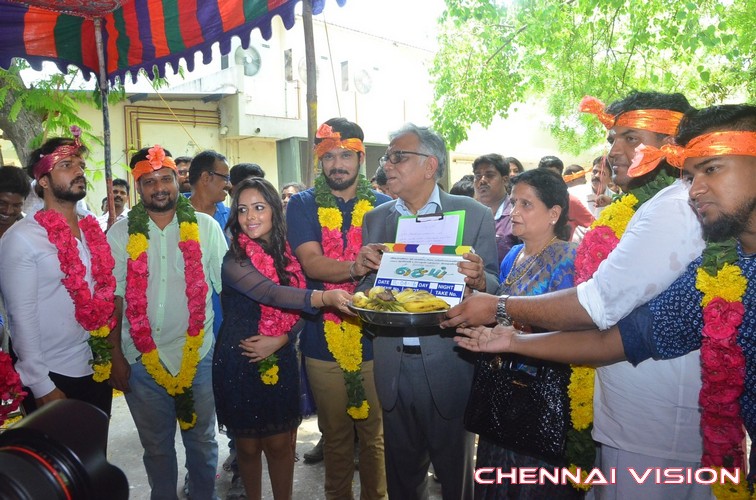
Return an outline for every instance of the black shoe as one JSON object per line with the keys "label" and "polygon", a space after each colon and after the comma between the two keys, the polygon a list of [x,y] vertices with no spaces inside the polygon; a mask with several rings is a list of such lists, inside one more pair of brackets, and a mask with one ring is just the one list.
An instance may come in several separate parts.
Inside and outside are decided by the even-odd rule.
{"label": "black shoe", "polygon": [[304,463],[311,464],[320,462],[324,460],[323,452],[323,440],[322,435],[318,442],[312,449],[307,452],[303,453]]}

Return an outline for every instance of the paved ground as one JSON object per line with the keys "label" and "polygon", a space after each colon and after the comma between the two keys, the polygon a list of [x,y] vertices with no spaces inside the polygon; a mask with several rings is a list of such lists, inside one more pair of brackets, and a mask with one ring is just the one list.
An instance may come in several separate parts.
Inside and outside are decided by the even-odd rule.
{"label": "paved ground", "polygon": [[[123,470],[128,479],[130,488],[130,500],[149,500],[149,488],[142,461],[142,449],[138,439],[136,430],[123,397],[116,397],[113,402],[113,407],[108,447],[108,461]],[[295,464],[293,496],[293,500],[312,500],[324,498],[322,488],[324,472],[323,462],[316,464],[306,464],[301,460]],[[316,418],[305,419],[299,429],[297,443],[297,450],[299,457],[312,448],[319,439]],[[220,498],[225,499],[231,480],[231,473],[222,470],[222,463],[228,456],[227,438],[223,435],[218,435],[219,449],[219,465],[217,475],[217,487]],[[183,448],[178,431],[176,437],[180,475],[183,480]],[[271,487],[263,467],[263,498],[267,499],[272,498]],[[441,499],[440,488],[437,482],[431,481],[431,499]],[[359,498],[359,474],[355,471],[353,487],[355,498]]]}

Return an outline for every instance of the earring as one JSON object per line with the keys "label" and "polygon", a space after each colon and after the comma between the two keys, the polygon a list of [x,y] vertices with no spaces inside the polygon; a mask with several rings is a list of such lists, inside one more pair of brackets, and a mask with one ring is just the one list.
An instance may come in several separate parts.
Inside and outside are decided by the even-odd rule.
{"label": "earring", "polygon": [[555,225],[556,223],[557,222],[552,220],[550,223],[551,225]]}

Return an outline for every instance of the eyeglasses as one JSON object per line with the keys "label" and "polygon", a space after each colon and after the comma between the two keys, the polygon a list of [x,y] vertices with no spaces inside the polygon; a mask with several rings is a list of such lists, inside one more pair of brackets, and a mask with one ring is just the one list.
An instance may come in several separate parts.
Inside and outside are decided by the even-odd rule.
{"label": "eyeglasses", "polygon": [[224,179],[226,183],[230,183],[230,175],[226,175],[213,171],[207,173],[214,175],[220,177]]}
{"label": "eyeglasses", "polygon": [[407,159],[405,155],[415,155],[425,157],[430,157],[431,155],[418,152],[408,151],[393,151],[392,153],[388,153],[379,158],[379,166],[384,167],[388,163],[395,165],[403,162]]}

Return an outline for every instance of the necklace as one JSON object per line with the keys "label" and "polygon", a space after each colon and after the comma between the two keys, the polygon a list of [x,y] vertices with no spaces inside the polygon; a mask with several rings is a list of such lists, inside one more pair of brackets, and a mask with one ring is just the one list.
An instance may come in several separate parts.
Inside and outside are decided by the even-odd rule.
{"label": "necklace", "polygon": [[188,324],[179,373],[174,376],[161,363],[158,349],[152,336],[152,331],[147,312],[147,289],[149,276],[147,251],[149,246],[149,216],[141,201],[128,213],[128,227],[129,237],[126,249],[128,254],[125,298],[128,304],[125,313],[130,325],[130,333],[136,347],[142,355],[142,363],[153,379],[173,397],[178,421],[182,430],[191,429],[196,423],[197,417],[194,407],[192,385],[199,360],[199,352],[204,340],[205,305],[208,288],[202,264],[202,254],[199,238],[199,230],[195,212],[189,201],[184,196],[178,196],[176,213],[180,234],[178,246],[183,254],[185,278],[185,291],[188,302]]}
{"label": "necklace", "polygon": [[69,294],[74,304],[76,321],[90,333],[88,341],[93,353],[92,366],[94,371],[93,379],[98,382],[106,381],[110,376],[112,353],[112,345],[106,339],[116,322],[114,315],[114,296],[116,281],[113,275],[114,261],[106,238],[94,217],[88,216],[78,221],[78,226],[83,234],[91,255],[91,272],[94,283],[94,292],[90,291],[89,285],[84,279],[86,269],[80,257],[75,237],[63,215],[53,210],[42,210],[35,213],[34,218],[47,232],[49,241],[56,247],[61,270],[65,275],[61,282]]}
{"label": "necklace", "polygon": [[[288,333],[294,326],[300,318],[300,314],[285,311],[277,307],[269,306],[260,303],[261,315],[258,325],[258,333],[265,336],[280,336]],[[238,237],[239,245],[244,248],[253,266],[264,276],[276,284],[280,285],[280,279],[275,268],[273,258],[265,252],[259,244],[243,233],[239,233]],[[275,385],[278,380],[278,358],[276,354],[272,354],[258,363],[258,371],[264,384]],[[284,255],[289,263],[285,270],[291,274],[290,287],[305,288],[305,279],[300,264],[293,256],[289,244],[286,242]]]}
{"label": "necklace", "polygon": [[[508,274],[504,282],[504,283],[508,288],[520,280],[531,268],[546,250],[557,238],[555,235],[538,253],[531,257],[522,265],[519,267],[523,270],[513,277],[514,270],[518,266],[513,265]],[[524,246],[520,254],[524,256]]]}

